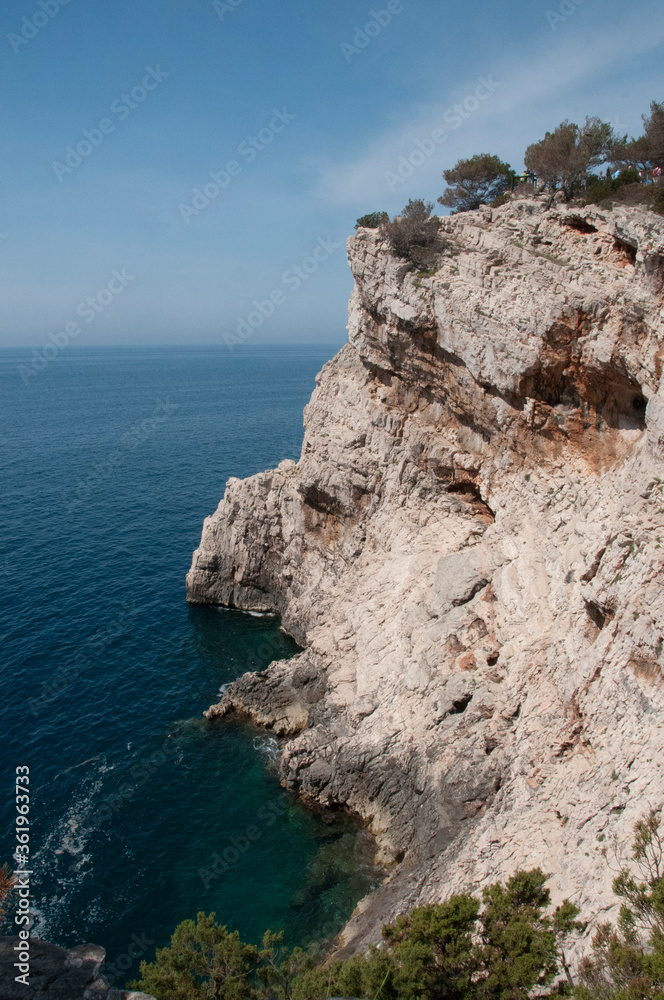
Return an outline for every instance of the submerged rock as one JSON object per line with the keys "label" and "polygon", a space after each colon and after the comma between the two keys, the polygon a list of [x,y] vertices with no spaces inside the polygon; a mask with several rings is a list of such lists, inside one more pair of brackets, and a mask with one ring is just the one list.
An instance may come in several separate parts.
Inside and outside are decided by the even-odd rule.
{"label": "submerged rock", "polygon": [[570,896],[590,918],[614,906],[606,846],[630,841],[634,820],[664,803],[664,595],[660,584],[664,560],[664,221],[640,209],[568,209],[524,201],[440,220],[449,248],[435,275],[418,274],[391,253],[377,230],[359,230],[347,244],[355,285],[350,304],[349,343],[323,369],[306,412],[302,458],[243,481],[231,478],[217,512],[207,519],[187,580],[188,600],[277,612],[304,652],[233,683],[208,718],[240,710],[289,737],[280,764],[284,782],[325,804],[342,803],[363,816],[378,839],[381,859],[397,863],[388,881],[362,903],[344,933],[349,949],[380,935],[380,925],[404,910],[539,865],[551,874],[554,901]]}

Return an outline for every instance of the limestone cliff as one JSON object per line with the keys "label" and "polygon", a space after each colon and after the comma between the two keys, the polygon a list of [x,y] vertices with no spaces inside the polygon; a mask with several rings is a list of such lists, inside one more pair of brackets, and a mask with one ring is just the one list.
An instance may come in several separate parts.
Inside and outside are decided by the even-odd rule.
{"label": "limestone cliff", "polygon": [[519,867],[539,865],[551,873],[554,899],[571,896],[589,917],[612,905],[612,838],[628,842],[635,819],[664,803],[664,597],[660,583],[664,557],[664,223],[657,215],[635,209],[545,209],[543,203],[523,201],[441,220],[448,248],[436,275],[417,274],[391,253],[377,231],[361,230],[349,240],[349,261],[356,282],[350,304],[349,343],[322,369],[306,415],[301,459],[243,481],[231,478],[217,512],[207,519],[188,579],[188,600],[279,611],[286,629],[305,647],[299,657],[237,680],[208,718],[242,710],[286,738],[281,764],[284,782],[323,803],[343,803],[369,821],[385,861],[395,861],[388,881],[361,905],[345,932],[350,947],[378,933],[380,924],[405,908],[504,877]]}

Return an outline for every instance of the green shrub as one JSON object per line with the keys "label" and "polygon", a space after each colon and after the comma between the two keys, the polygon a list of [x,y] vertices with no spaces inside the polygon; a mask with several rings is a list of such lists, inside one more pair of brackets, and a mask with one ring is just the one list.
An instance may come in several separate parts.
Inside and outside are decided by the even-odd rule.
{"label": "green shrub", "polygon": [[636,184],[640,183],[640,178],[637,170],[631,169],[621,171],[619,178],[599,178],[594,175],[590,175],[587,180],[587,194],[584,205],[598,204],[616,193],[622,187],[628,184]]}
{"label": "green shrub", "polygon": [[628,865],[623,868],[613,882],[614,893],[623,901],[617,928],[606,922],[600,926],[593,940],[592,955],[582,961],[580,971],[581,982],[576,991],[577,1000],[664,1000],[664,842],[656,814],[652,811],[647,818],[638,822],[635,827],[635,837],[632,847],[632,859],[636,866],[636,873]]}
{"label": "green shrub", "polygon": [[664,215],[664,185],[659,185],[654,189],[654,194],[652,208],[655,212],[661,215]]}
{"label": "green shrub", "polygon": [[664,215],[664,185],[642,184],[637,171],[631,170],[623,170],[618,178],[612,179],[599,178],[589,182],[585,204],[603,204],[607,207],[613,207],[614,203],[646,207],[659,214]]}
{"label": "green shrub", "polygon": [[372,212],[357,219],[355,226],[355,229],[362,228],[370,228],[375,229],[380,227],[384,223],[389,221],[388,213],[384,212]]}
{"label": "green shrub", "polygon": [[441,255],[447,244],[440,234],[440,220],[432,214],[434,206],[432,202],[425,202],[421,199],[411,199],[402,211],[401,215],[390,222],[384,222],[380,229],[388,240],[394,253],[398,256],[409,261],[419,269],[431,272],[435,270]]}
{"label": "green shrub", "polygon": [[214,914],[199,912],[196,921],[186,920],[176,928],[169,947],[157,949],[155,963],[140,962],[140,979],[127,985],[129,989],[146,992],[161,1000],[264,1000],[268,997],[281,1000],[295,996],[293,986],[296,981],[319,981],[321,970],[317,968],[314,957],[297,948],[290,952],[282,947],[282,935],[265,932],[262,949],[242,942],[237,931],[229,932],[226,927],[216,923]]}
{"label": "green shrub", "polygon": [[527,1000],[532,990],[550,985],[559,969],[561,941],[576,928],[577,909],[566,901],[551,917],[543,912],[551,903],[545,875],[540,869],[515,874],[504,886],[498,883],[484,890],[482,902],[467,894],[453,896],[447,902],[416,908],[383,930],[383,948],[371,947],[368,953],[320,967],[312,956],[299,949],[290,952],[281,947],[281,935],[265,934],[262,949],[242,943],[237,933],[215,923],[214,914],[199,913],[197,922],[186,921],[175,930],[170,947],[157,950],[155,963],[141,962],[140,980],[130,984],[130,988],[150,993],[160,1000],[319,1000],[329,995],[389,1000]]}
{"label": "green shrub", "polygon": [[506,193],[499,195],[487,203],[493,208],[497,208],[507,203],[511,200],[512,194],[511,192],[506,192]]}

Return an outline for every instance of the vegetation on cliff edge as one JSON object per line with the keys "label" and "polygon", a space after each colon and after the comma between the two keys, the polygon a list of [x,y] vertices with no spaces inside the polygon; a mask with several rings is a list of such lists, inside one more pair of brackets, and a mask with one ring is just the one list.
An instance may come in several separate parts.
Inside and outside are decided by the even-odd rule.
{"label": "vegetation on cliff edge", "polygon": [[155,963],[141,962],[141,979],[129,985],[163,1000],[318,1000],[328,997],[354,997],[369,1000],[525,1000],[529,997],[575,996],[577,1000],[664,1000],[664,843],[655,813],[636,824],[631,863],[623,866],[614,880],[614,891],[623,902],[617,927],[602,923],[593,938],[591,954],[581,961],[576,984],[566,961],[564,949],[567,939],[583,930],[576,907],[567,900],[551,914],[547,876],[540,869],[518,872],[504,884],[496,883],[485,889],[481,900],[469,894],[454,895],[446,902],[416,908],[383,930],[383,944],[346,960],[320,965],[310,952],[284,949],[281,936],[266,932],[261,948],[241,942],[239,935],[216,923],[214,914],[199,913],[196,921],[187,920],[176,929],[169,947],[157,950]]}
{"label": "vegetation on cliff edge", "polygon": [[434,267],[438,262],[439,255],[445,248],[445,240],[440,234],[440,222],[437,216],[432,215],[434,206],[432,202],[426,202],[421,199],[410,199],[398,218],[381,224],[381,232],[387,238],[394,253],[400,257],[423,269]]}
{"label": "vegetation on cliff edge", "polygon": [[[448,187],[437,202],[452,209],[452,214],[476,209],[485,204],[499,206],[509,199],[511,192],[523,195],[546,190],[553,196],[559,190],[567,201],[583,192],[589,191],[586,203],[598,203],[620,192],[616,200],[634,204],[640,203],[664,215],[664,182],[660,173],[664,166],[664,103],[652,101],[649,115],[642,115],[643,134],[635,138],[616,134],[611,124],[596,117],[587,117],[581,126],[566,119],[541,139],[529,145],[523,157],[527,173],[519,176],[495,154],[483,153],[458,161],[453,168],[442,171]],[[356,228],[382,228],[396,253],[426,267],[432,253],[421,255],[417,247],[429,248],[427,242],[435,238],[421,226],[429,219],[433,207],[423,216],[429,203],[417,199],[411,200],[401,216],[390,223],[386,212],[374,212],[357,219]],[[424,241],[416,243],[406,241],[408,224],[417,218]],[[605,162],[610,165],[606,177],[591,172]]]}

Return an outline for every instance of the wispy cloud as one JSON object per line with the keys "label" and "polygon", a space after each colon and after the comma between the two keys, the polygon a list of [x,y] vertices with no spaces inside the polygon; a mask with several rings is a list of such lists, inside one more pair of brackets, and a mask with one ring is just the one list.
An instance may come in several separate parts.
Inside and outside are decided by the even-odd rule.
{"label": "wispy cloud", "polygon": [[[612,23],[596,30],[593,16],[572,21],[552,37],[546,24],[544,41],[523,59],[503,58],[492,65],[469,66],[467,78],[458,80],[442,98],[404,110],[398,123],[369,141],[358,156],[320,166],[317,195],[332,204],[361,205],[390,197],[390,189],[385,175],[395,171],[399,161],[437,129],[447,128],[447,139],[437,155],[425,158],[412,181],[403,184],[403,192],[408,195],[435,182],[440,186],[441,162],[450,164],[470,151],[497,151],[506,156],[509,148],[523,151],[527,144],[537,139],[541,121],[548,128],[576,112],[570,106],[570,93],[578,89],[588,93],[608,75],[614,80],[618,68],[664,44],[664,21],[655,22],[645,11],[641,16],[630,6],[622,25]],[[491,99],[481,103],[457,129],[449,130],[450,110],[472,92],[480,75],[491,75],[500,85]],[[664,76],[651,82],[653,99],[664,81]],[[609,109],[604,114],[619,120],[619,114]],[[600,4],[596,13],[588,7],[584,13],[598,17]],[[584,113],[597,113],[597,108],[587,107]],[[631,123],[627,127],[638,128],[638,122]]]}

